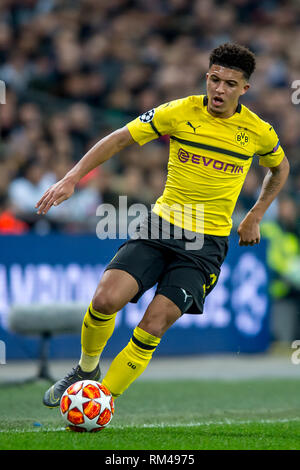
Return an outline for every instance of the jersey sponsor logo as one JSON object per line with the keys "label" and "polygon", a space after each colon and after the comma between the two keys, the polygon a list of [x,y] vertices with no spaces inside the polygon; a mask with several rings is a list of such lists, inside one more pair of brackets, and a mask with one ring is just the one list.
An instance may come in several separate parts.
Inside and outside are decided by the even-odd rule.
{"label": "jersey sponsor logo", "polygon": [[178,154],[178,158],[182,163],[186,163],[189,159],[190,157],[189,153],[182,149],[179,149]]}
{"label": "jersey sponsor logo", "polygon": [[240,145],[243,147],[247,146],[249,143],[250,139],[249,138],[249,134],[245,131],[247,130],[240,130],[240,131],[236,133],[235,137],[235,141]]}
{"label": "jersey sponsor logo", "polygon": [[241,166],[230,163],[223,162],[209,157],[194,154],[190,154],[186,151],[182,149],[179,149],[178,154],[178,159],[183,163],[187,163],[185,162],[192,161],[190,162],[197,165],[201,164],[205,167],[210,167],[214,169],[214,170],[232,173],[243,173],[243,166]]}
{"label": "jersey sponsor logo", "polygon": [[148,111],[139,116],[140,121],[144,123],[148,123],[152,121],[155,113],[155,109],[152,109]]}

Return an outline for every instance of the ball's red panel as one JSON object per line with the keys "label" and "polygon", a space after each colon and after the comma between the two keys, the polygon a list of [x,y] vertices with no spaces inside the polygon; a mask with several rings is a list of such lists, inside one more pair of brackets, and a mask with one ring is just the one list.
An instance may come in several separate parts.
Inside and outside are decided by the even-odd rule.
{"label": "ball's red panel", "polygon": [[76,395],[81,389],[83,384],[80,381],[73,384],[67,389],[67,393],[70,395]]}
{"label": "ball's red panel", "polygon": [[93,399],[94,398],[100,398],[100,393],[99,389],[96,385],[90,384],[89,384],[83,388],[82,395],[84,397]]}
{"label": "ball's red panel", "polygon": [[84,428],[79,427],[77,426],[69,425],[67,428],[67,430],[69,430],[77,432],[86,432],[88,431]]}
{"label": "ball's red panel", "polygon": [[89,419],[93,419],[100,413],[101,409],[101,405],[93,400],[91,400],[83,404],[83,409],[84,413]]}
{"label": "ball's red panel", "polygon": [[100,388],[103,392],[104,394],[108,396],[111,395],[110,391],[105,386],[101,384],[100,387]]}
{"label": "ball's red panel", "polygon": [[62,397],[61,401],[60,406],[62,413],[66,413],[66,410],[67,412],[71,403],[71,399],[66,395]]}
{"label": "ball's red panel", "polygon": [[68,419],[71,423],[76,424],[83,424],[84,422],[84,417],[81,411],[77,408],[74,408],[70,410],[68,414]]}
{"label": "ball's red panel", "polygon": [[111,410],[111,412],[113,415],[115,410],[114,405],[114,401],[113,397],[111,397],[110,404]]}
{"label": "ball's red panel", "polygon": [[97,421],[97,424],[101,425],[99,426],[104,426],[109,422],[111,417],[111,413],[109,409],[106,408],[100,415]]}

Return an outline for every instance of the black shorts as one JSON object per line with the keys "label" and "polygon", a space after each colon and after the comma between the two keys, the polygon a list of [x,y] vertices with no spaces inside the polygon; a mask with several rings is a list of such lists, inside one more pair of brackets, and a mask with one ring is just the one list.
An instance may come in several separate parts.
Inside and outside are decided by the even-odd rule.
{"label": "black shorts", "polygon": [[[220,269],[228,250],[228,236],[204,235],[202,248],[194,249],[186,249],[186,243],[190,243],[190,231],[188,239],[182,229],[180,238],[178,240],[178,231],[175,239],[172,227],[170,237],[166,240],[161,218],[150,212],[148,217],[138,229],[135,236],[139,238],[127,240],[120,248],[105,270],[118,269],[126,271],[135,278],[139,286],[139,292],[129,301],[135,304],[146,291],[157,284],[156,294],[159,294],[163,287],[170,286],[182,288],[193,297],[193,303],[185,313],[197,314],[203,313],[204,299],[212,291],[216,284],[220,273]],[[149,237],[151,216],[156,228],[156,240]]]}

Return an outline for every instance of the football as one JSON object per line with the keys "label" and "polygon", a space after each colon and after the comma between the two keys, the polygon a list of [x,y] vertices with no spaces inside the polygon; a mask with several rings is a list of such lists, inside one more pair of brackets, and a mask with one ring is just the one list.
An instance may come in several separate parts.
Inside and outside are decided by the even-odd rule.
{"label": "football", "polygon": [[112,395],[105,386],[98,382],[90,380],[84,380],[77,382],[69,387],[64,393],[61,398],[60,405],[60,411],[63,419],[66,424],[67,429],[79,432],[96,432],[105,428],[110,422],[114,413],[114,401]]}

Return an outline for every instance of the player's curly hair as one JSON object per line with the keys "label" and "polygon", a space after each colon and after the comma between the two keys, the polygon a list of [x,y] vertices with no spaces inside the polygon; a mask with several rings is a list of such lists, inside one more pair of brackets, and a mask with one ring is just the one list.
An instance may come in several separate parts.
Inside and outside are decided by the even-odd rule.
{"label": "player's curly hair", "polygon": [[245,78],[248,80],[255,69],[256,63],[255,56],[247,47],[237,44],[229,43],[225,43],[215,48],[211,53],[209,59],[209,68],[213,65],[218,65],[229,68],[235,69],[243,72]]}

